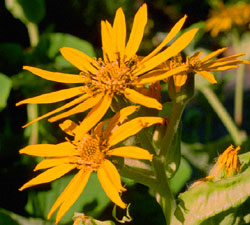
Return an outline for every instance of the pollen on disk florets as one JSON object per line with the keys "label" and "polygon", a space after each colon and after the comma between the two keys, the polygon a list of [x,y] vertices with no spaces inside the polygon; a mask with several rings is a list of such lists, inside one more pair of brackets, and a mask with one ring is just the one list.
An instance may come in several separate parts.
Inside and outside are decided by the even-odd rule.
{"label": "pollen on disk florets", "polygon": [[100,92],[116,94],[121,94],[125,89],[130,87],[137,77],[133,75],[133,71],[135,70],[137,62],[137,57],[134,57],[128,61],[123,61],[118,59],[114,61],[104,61],[100,58],[96,61],[99,66],[99,68],[95,74],[87,74],[83,72],[81,74],[89,80],[86,83],[87,88],[90,92],[95,93],[100,93]]}
{"label": "pollen on disk florets", "polygon": [[77,150],[78,150],[80,154],[80,158],[78,161],[79,164],[85,166],[89,167],[92,170],[97,170],[101,164],[102,164],[105,159],[105,155],[100,146],[100,142],[98,138],[91,135],[86,134],[77,144]]}

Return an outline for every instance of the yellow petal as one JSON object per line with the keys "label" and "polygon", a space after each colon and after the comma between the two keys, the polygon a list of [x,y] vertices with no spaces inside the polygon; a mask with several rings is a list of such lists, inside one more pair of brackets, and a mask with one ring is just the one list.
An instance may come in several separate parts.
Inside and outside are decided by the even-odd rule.
{"label": "yellow petal", "polygon": [[125,97],[131,101],[131,102],[135,103],[139,103],[139,104],[150,108],[154,108],[160,110],[162,109],[162,105],[155,99],[144,95],[132,89],[126,88],[124,92]]}
{"label": "yellow petal", "polygon": [[209,72],[205,71],[194,71],[199,74],[209,81],[209,82],[213,83],[217,83],[217,82],[213,74]]}
{"label": "yellow petal", "polygon": [[63,123],[59,124],[59,126],[63,131],[69,135],[74,136],[74,131],[77,127],[78,125],[74,122],[70,120],[65,120]]}
{"label": "yellow petal", "polygon": [[245,53],[238,53],[240,54],[236,54],[231,56],[223,57],[219,59],[214,60],[214,62],[228,61],[229,60],[236,59],[237,58],[245,55]]}
{"label": "yellow petal", "polygon": [[129,106],[122,109],[113,116],[108,122],[108,124],[103,133],[103,137],[106,138],[107,138],[114,127],[120,122],[126,119],[127,119],[127,117],[136,111],[139,107],[140,106]]}
{"label": "yellow petal", "polygon": [[94,74],[97,72],[97,68],[99,68],[98,64],[90,57],[84,53],[76,49],[68,47],[64,47],[60,49],[61,54],[63,55],[65,59],[80,70],[86,72],[88,71]]}
{"label": "yellow petal", "polygon": [[139,48],[141,41],[143,37],[145,27],[147,23],[147,5],[145,4],[143,4],[138,11],[135,16],[132,28],[127,45],[125,50],[126,60],[128,60],[134,55],[135,55]]}
{"label": "yellow petal", "polygon": [[51,208],[47,218],[49,219],[51,216],[56,210],[65,200],[67,196],[72,194],[79,184],[80,181],[86,179],[88,180],[89,176],[89,171],[85,171],[82,169],[77,173],[67,186],[63,192],[58,198]]}
{"label": "yellow petal", "polygon": [[[108,61],[114,61],[116,60],[115,51],[115,40],[112,28],[110,24],[106,21],[101,21],[101,30],[102,42],[102,46],[103,50],[104,58],[108,57]],[[107,53],[107,57],[106,55]]]}
{"label": "yellow petal", "polygon": [[74,147],[75,146],[68,142],[62,142],[64,143],[56,144],[57,145],[51,144],[42,144],[30,145],[23,148],[19,150],[20,155],[21,154],[25,154],[34,156],[47,157],[61,157],[72,156],[77,154],[77,152],[74,148]]}
{"label": "yellow petal", "polygon": [[123,60],[125,47],[126,37],[126,26],[125,17],[122,8],[119,8],[116,12],[115,18],[114,21],[113,28],[115,39],[115,41],[116,53],[120,54],[120,59]]}
{"label": "yellow petal", "polygon": [[41,95],[23,100],[17,103],[16,102],[16,106],[29,103],[32,104],[38,104],[53,103],[65,100],[73,97],[83,93],[80,87],[73,87],[75,88],[71,88],[57,91],[46,94]]}
{"label": "yellow petal", "polygon": [[232,60],[228,61],[224,61],[220,62],[216,61],[218,62],[215,61],[208,63],[204,65],[205,68],[209,68],[209,69],[213,70],[213,68],[215,68],[227,66],[234,66],[240,64],[249,64],[249,61],[243,60]]}
{"label": "yellow petal", "polygon": [[180,52],[191,42],[198,30],[198,28],[195,28],[185,33],[178,38],[173,44],[163,51],[140,65],[135,71],[135,75],[139,75],[144,73],[150,70],[159,65],[170,58],[176,55]]}
{"label": "yellow petal", "polygon": [[107,121],[103,121],[99,123],[98,123],[94,129],[94,134],[95,134],[100,137],[103,135],[103,128],[107,123]]}
{"label": "yellow petal", "polygon": [[40,174],[23,185],[19,190],[20,191],[24,190],[26,188],[40,184],[50,182],[61,177],[67,173],[72,170],[77,166],[73,164],[61,164],[61,165],[51,168]]}
{"label": "yellow petal", "polygon": [[85,81],[85,80],[81,75],[65,74],[66,73],[52,72],[48,71],[33,67],[27,66],[23,66],[23,69],[32,72],[32,73],[41,77],[48,80],[63,83],[84,83]]}
{"label": "yellow petal", "polygon": [[234,65],[235,66],[226,66],[216,67],[208,70],[211,71],[222,71],[229,70],[237,68],[239,68],[239,64],[238,66]]}
{"label": "yellow petal", "polygon": [[108,144],[110,146],[112,146],[124,140],[129,137],[134,135],[144,128],[147,127],[148,127],[154,124],[161,123],[161,125],[164,121],[164,119],[160,117],[138,117],[123,124],[117,128],[113,130],[113,131],[109,137]]}
{"label": "yellow petal", "polygon": [[122,147],[116,148],[108,151],[107,154],[108,155],[124,157],[137,159],[141,159],[148,160],[152,161],[153,155],[151,154],[146,150],[142,148],[134,146],[124,146]]}
{"label": "yellow petal", "polygon": [[181,29],[187,17],[186,15],[178,21],[170,31],[166,37],[157,48],[154,49],[149,55],[144,58],[143,58],[142,62],[144,62],[148,60],[158,53],[158,52],[162,50],[162,48],[168,44],[178,33]]}
{"label": "yellow petal", "polygon": [[36,165],[36,166],[33,171],[41,170],[42,169],[46,169],[52,167],[58,166],[62,164],[71,162],[73,160],[69,157],[61,157],[59,158],[54,158],[44,159]]}
{"label": "yellow petal", "polygon": [[68,117],[75,114],[81,113],[91,108],[97,104],[100,100],[102,98],[103,94],[99,94],[93,97],[89,98],[83,102],[79,104],[73,108],[67,111],[56,116],[52,117],[47,121],[51,122],[54,122],[58,120],[63,118]]}
{"label": "yellow petal", "polygon": [[118,192],[126,191],[126,189],[122,186],[121,181],[120,175],[116,168],[109,160],[105,160],[103,164],[102,163],[102,168],[103,168],[108,178],[112,183],[115,187]]}
{"label": "yellow petal", "polygon": [[67,189],[67,191],[64,195],[63,201],[59,210],[56,217],[56,222],[57,224],[60,220],[65,214],[69,209],[75,202],[83,191],[87,183],[92,171],[85,171],[81,170],[79,173],[79,175],[75,181],[74,179],[74,183],[70,184],[72,185]]}
{"label": "yellow petal", "polygon": [[228,48],[222,48],[220,49],[219,49],[209,54],[201,59],[200,62],[206,62],[217,56],[226,50]]}
{"label": "yellow petal", "polygon": [[30,122],[23,126],[23,128],[24,128],[40,120],[50,116],[56,113],[73,106],[83,101],[89,97],[89,95],[87,94],[84,95],[79,97],[64,105],[43,115],[44,116],[41,116]]}
{"label": "yellow petal", "polygon": [[80,140],[82,136],[83,135],[88,132],[91,128],[97,124],[106,113],[110,106],[112,101],[112,96],[111,96],[107,94],[103,97],[87,115],[85,118],[81,123],[76,130],[76,134],[75,138],[76,140]]}
{"label": "yellow petal", "polygon": [[173,75],[181,73],[188,70],[188,66],[179,66],[164,73],[162,70],[158,71],[154,71],[150,72],[145,75],[141,76],[138,81],[138,84],[142,85],[150,83],[154,83],[154,82],[166,79],[169,77],[173,76]]}
{"label": "yellow petal", "polygon": [[112,201],[117,205],[122,208],[126,208],[126,204],[122,201],[116,188],[112,182],[109,178],[107,174],[104,169],[105,168],[100,167],[97,171],[97,175],[100,182],[104,190],[107,195],[111,200]]}

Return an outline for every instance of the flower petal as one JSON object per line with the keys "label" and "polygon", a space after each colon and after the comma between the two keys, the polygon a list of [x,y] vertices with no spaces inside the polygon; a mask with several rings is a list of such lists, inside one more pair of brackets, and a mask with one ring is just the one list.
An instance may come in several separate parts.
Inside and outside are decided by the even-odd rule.
{"label": "flower petal", "polygon": [[88,94],[84,94],[86,95],[83,95],[62,106],[45,114],[44,115],[39,117],[23,126],[22,128],[24,128],[40,120],[50,116],[56,113],[73,106],[83,101],[90,96]]}
{"label": "flower petal", "polygon": [[74,122],[68,119],[69,120],[65,120],[63,123],[59,124],[59,126],[63,131],[69,135],[74,136],[74,131],[77,127],[78,125]]}
{"label": "flower petal", "polygon": [[194,71],[199,74],[209,81],[209,82],[213,83],[217,83],[217,82],[213,74],[209,72],[205,71]]}
{"label": "flower petal", "polygon": [[55,145],[53,144],[42,144],[30,145],[23,148],[19,150],[20,155],[21,154],[25,154],[34,156],[47,157],[65,157],[70,156],[77,155],[77,152],[72,144],[68,142],[64,142]]}
{"label": "flower petal", "polygon": [[126,98],[130,100],[130,101],[134,103],[138,103],[144,106],[151,108],[155,108],[159,110],[163,109],[162,108],[162,105],[155,99],[144,95],[132,89],[127,88],[124,90],[124,94]]}
{"label": "flower petal", "polygon": [[153,155],[151,154],[146,150],[142,148],[134,146],[122,146],[124,147],[119,147],[108,151],[107,154],[108,155],[124,157],[137,159],[141,159],[148,160],[152,161]]}
{"label": "flower petal", "polygon": [[239,68],[239,65],[234,65],[230,66],[226,66],[216,67],[208,70],[211,71],[222,71],[234,69]]}
{"label": "flower petal", "polygon": [[136,111],[139,107],[140,106],[129,106],[122,109],[113,116],[108,122],[108,124],[103,133],[103,137],[106,138],[108,137],[110,133],[117,124],[122,121],[126,119],[127,119],[127,117]]}
{"label": "flower petal", "polygon": [[73,87],[75,88],[70,88],[53,92],[45,94],[23,100],[17,103],[16,102],[16,106],[29,103],[30,104],[42,104],[53,103],[65,100],[73,97],[83,93],[80,87]]}
{"label": "flower petal", "polygon": [[121,183],[121,178],[119,173],[114,165],[109,160],[105,160],[103,164],[102,163],[102,167],[107,175],[108,178],[112,183],[115,187],[118,192],[126,191],[126,188],[123,187]]}
{"label": "flower petal", "polygon": [[76,133],[75,140],[80,140],[82,136],[83,135],[87,132],[100,121],[103,116],[105,115],[111,104],[112,100],[112,96],[106,94],[95,106],[87,115],[85,118],[81,123],[76,130]]}
{"label": "flower petal", "polygon": [[222,48],[220,49],[219,49],[209,54],[201,59],[201,60],[199,61],[203,63],[208,61],[217,56],[226,50],[228,48]]}
{"label": "flower petal", "polygon": [[68,47],[64,47],[60,49],[60,51],[64,58],[80,70],[86,72],[90,71],[93,75],[94,74],[97,72],[98,64],[95,62],[96,61],[84,53],[76,49]]}
{"label": "flower petal", "polygon": [[153,71],[148,73],[145,75],[141,76],[138,80],[138,84],[142,85],[150,83],[153,83],[157,81],[163,80],[176,74],[178,74],[188,70],[188,66],[179,66],[164,73],[162,70],[157,71]]}
{"label": "flower petal", "polygon": [[143,58],[142,62],[144,62],[148,60],[158,53],[158,52],[162,50],[162,48],[168,44],[178,33],[181,29],[187,17],[185,14],[184,17],[179,20],[170,31],[166,37],[160,44],[160,45],[156,47],[158,48],[156,48],[147,56]]}
{"label": "flower petal", "polygon": [[85,81],[85,77],[84,79],[81,75],[65,74],[66,73],[52,72],[48,71],[33,67],[27,66],[23,66],[23,69],[32,72],[32,73],[41,77],[48,80],[63,83],[84,83]]}
{"label": "flower petal", "polygon": [[103,94],[99,94],[97,95],[89,98],[83,102],[79,104],[73,108],[67,111],[56,116],[52,117],[47,121],[51,122],[54,122],[60,119],[71,116],[72,115],[79,113],[81,113],[91,108],[97,104],[103,96]]}
{"label": "flower petal", "polygon": [[185,33],[178,38],[173,44],[163,51],[140,65],[135,71],[135,75],[139,75],[144,73],[154,68],[170,58],[176,55],[184,49],[192,40],[199,29],[197,28],[190,30]]}
{"label": "flower petal", "polygon": [[126,204],[122,201],[116,188],[110,179],[108,175],[104,169],[105,168],[100,167],[97,171],[97,175],[100,182],[104,190],[107,195],[111,200],[112,201],[117,205],[122,208],[126,208]]}
{"label": "flower petal", "polygon": [[43,169],[46,169],[52,167],[58,166],[62,164],[71,162],[72,161],[71,157],[62,157],[58,158],[54,158],[44,159],[36,165],[36,167],[32,170],[35,171]]}
{"label": "flower petal", "polygon": [[59,210],[56,217],[56,222],[57,224],[60,220],[65,214],[69,209],[75,202],[83,191],[87,183],[92,172],[93,171],[86,171],[80,170],[77,175],[79,174],[79,176],[71,183],[70,187],[65,190],[66,193],[64,195],[64,192],[62,193],[63,197],[63,201]]}
{"label": "flower petal", "polygon": [[115,18],[114,21],[113,28],[115,39],[115,41],[116,53],[120,54],[120,59],[123,60],[125,47],[126,37],[126,26],[125,17],[122,8],[119,8],[116,12]]}
{"label": "flower petal", "polygon": [[235,59],[237,58],[245,55],[245,53],[240,53],[238,54],[237,54],[225,57],[220,58],[213,61],[214,62],[219,62],[226,61],[230,60]]}
{"label": "flower petal", "polygon": [[67,173],[72,170],[77,166],[73,164],[61,164],[61,165],[51,168],[40,174],[26,183],[20,188],[19,187],[19,191],[21,191],[29,187],[35,186],[36,185],[50,182],[61,177]]}
{"label": "flower petal", "polygon": [[134,20],[131,32],[129,38],[128,42],[125,49],[126,60],[128,60],[134,55],[135,55],[139,48],[141,41],[143,37],[145,27],[147,23],[147,5],[145,4],[144,3],[137,12],[134,18]]}
{"label": "flower petal", "polygon": [[113,131],[109,137],[108,144],[110,146],[112,146],[139,132],[141,130],[146,127],[148,127],[154,124],[161,123],[161,125],[164,121],[164,119],[160,117],[138,117],[136,118],[131,120],[125,123],[113,130]]}

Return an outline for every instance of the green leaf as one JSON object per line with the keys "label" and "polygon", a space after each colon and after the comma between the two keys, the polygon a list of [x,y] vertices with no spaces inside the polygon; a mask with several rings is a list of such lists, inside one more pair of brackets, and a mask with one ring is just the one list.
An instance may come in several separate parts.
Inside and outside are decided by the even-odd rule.
{"label": "green leaf", "polygon": [[80,225],[114,225],[116,224],[112,221],[102,221],[96,220],[89,216],[87,216],[83,213],[81,213],[75,212],[74,217],[73,215],[73,220],[76,222],[73,224]]}
{"label": "green leaf", "polygon": [[10,211],[8,211],[4,209],[0,209],[0,224],[3,225],[53,225],[53,223],[51,222],[45,221],[41,219],[33,218],[26,218],[17,214],[14,213]]}
{"label": "green leaf", "polygon": [[6,7],[14,17],[20,20],[25,24],[26,24],[29,22],[31,22],[37,24],[44,18],[46,12],[45,9],[45,4],[44,0],[5,0],[5,3]]}
{"label": "green leaf", "polygon": [[[104,192],[97,178],[96,174],[92,174],[83,192],[73,206],[69,210],[61,220],[61,223],[67,223],[71,221],[74,214],[74,212],[79,212],[83,211],[87,215],[95,217],[99,216],[106,207],[110,201]],[[28,202],[26,206],[26,209],[32,216],[46,218],[48,214],[50,209],[56,200],[60,195],[63,191],[69,182],[73,178],[73,174],[69,176],[66,176],[57,180],[52,183],[52,188],[47,191],[34,191],[30,192],[28,198]],[[55,220],[56,213],[52,215],[51,221]]]}
{"label": "green leaf", "polygon": [[5,75],[1,73],[0,74],[0,97],[1,95],[0,102],[0,111],[5,108],[7,104],[7,100],[12,86],[12,82],[10,78]]}
{"label": "green leaf", "polygon": [[191,166],[189,164],[182,156],[179,168],[174,176],[170,181],[170,185],[171,191],[175,194],[176,194],[185,186],[187,181],[190,179],[192,172]]}
{"label": "green leaf", "polygon": [[238,207],[242,204],[249,198],[250,194],[250,167],[244,171],[244,172],[233,177],[218,181],[214,183],[210,182],[205,182],[198,185],[190,189],[179,196],[179,203],[175,212],[175,217],[173,221],[173,225],[177,225],[181,224],[186,225],[197,225],[214,216],[217,215],[223,211],[229,210],[233,208]]}

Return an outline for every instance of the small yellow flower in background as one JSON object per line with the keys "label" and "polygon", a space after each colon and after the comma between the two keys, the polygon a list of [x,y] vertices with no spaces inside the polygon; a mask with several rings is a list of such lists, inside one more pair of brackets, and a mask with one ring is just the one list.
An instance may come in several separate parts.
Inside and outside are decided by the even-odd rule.
{"label": "small yellow flower in background", "polygon": [[148,55],[141,60],[135,55],[139,48],[147,21],[147,7],[144,3],[135,15],[131,32],[126,45],[126,23],[123,11],[120,7],[116,12],[113,26],[107,21],[102,21],[101,24],[103,59],[99,59],[91,58],[81,51],[68,47],[64,47],[60,49],[63,56],[73,65],[78,68],[81,72],[77,75],[45,71],[34,67],[24,66],[23,68],[45,79],[57,82],[68,83],[79,83],[81,86],[58,91],[23,100],[17,103],[17,105],[28,104],[26,103],[37,104],[52,103],[76,97],[76,98],[61,107],[54,110],[40,117],[25,125],[24,127],[44,118],[51,116],[64,110],[69,110],[52,117],[48,120],[51,122],[91,109],[83,121],[80,126],[83,133],[92,128],[104,116],[112,102],[114,95],[121,95],[133,103],[142,105],[151,108],[162,109],[162,104],[153,98],[144,95],[135,90],[146,85],[161,80],[181,71],[185,71],[187,68],[183,67],[168,71],[160,69],[152,70],[163,62],[177,54],[185,48],[191,41],[194,37],[198,29],[193,29],[183,34],[167,48],[161,51],[178,33],[186,20],[186,16],[179,20],[171,30],[161,44]]}
{"label": "small yellow flower in background", "polygon": [[249,25],[250,21],[250,4],[248,4],[241,2],[239,4],[231,5],[227,6],[220,2],[217,9],[213,9],[210,13],[210,18],[206,21],[206,25],[205,28],[207,31],[211,31],[211,37],[215,37],[221,32],[227,31],[231,30],[233,26],[237,26],[246,27]]}
{"label": "small yellow flower in background", "polygon": [[241,164],[238,157],[238,151],[240,150],[240,146],[239,146],[236,148],[235,149],[233,145],[230,145],[219,157],[215,165],[211,170],[209,174],[209,176],[214,176],[212,177],[218,178],[226,176],[226,177],[235,174],[239,173],[241,168]]}
{"label": "small yellow flower in background", "polygon": [[211,83],[217,83],[217,82],[214,76],[211,72],[218,71],[223,71],[238,68],[240,64],[250,64],[250,62],[246,60],[234,60],[237,58],[246,54],[242,53],[234,55],[213,60],[212,59],[225,51],[228,48],[222,48],[215,51],[200,59],[202,52],[196,52],[192,57],[187,56],[184,63],[182,57],[178,55],[169,60],[162,65],[170,70],[185,65],[189,68],[187,70],[173,76],[177,92],[179,92],[181,87],[185,84],[188,74],[198,74],[202,76],[206,79]]}
{"label": "small yellow flower in background", "polygon": [[45,169],[47,170],[24,184],[19,190],[21,191],[26,188],[43,183],[47,183],[59,178],[74,169],[79,170],[52,207],[48,215],[48,219],[59,208],[56,219],[56,224],[60,220],[77,199],[82,192],[92,172],[96,171],[99,180],[107,196],[117,205],[122,208],[126,208],[126,204],[120,198],[119,193],[126,190],[121,184],[120,176],[115,166],[108,158],[111,156],[125,157],[137,159],[152,160],[153,155],[146,150],[135,146],[112,147],[114,146],[127,138],[137,133],[144,128],[159,123],[163,123],[165,119],[158,117],[138,117],[126,122],[128,116],[135,112],[138,107],[134,106],[130,106],[123,109],[107,121],[100,122],[95,128],[84,133],[79,129],[80,126],[70,120],[64,121],[60,126],[62,130],[73,137],[73,140],[68,140],[65,142],[57,144],[38,144],[28,146],[20,150],[20,154],[26,154],[34,156],[46,157],[35,167],[34,171]]}

